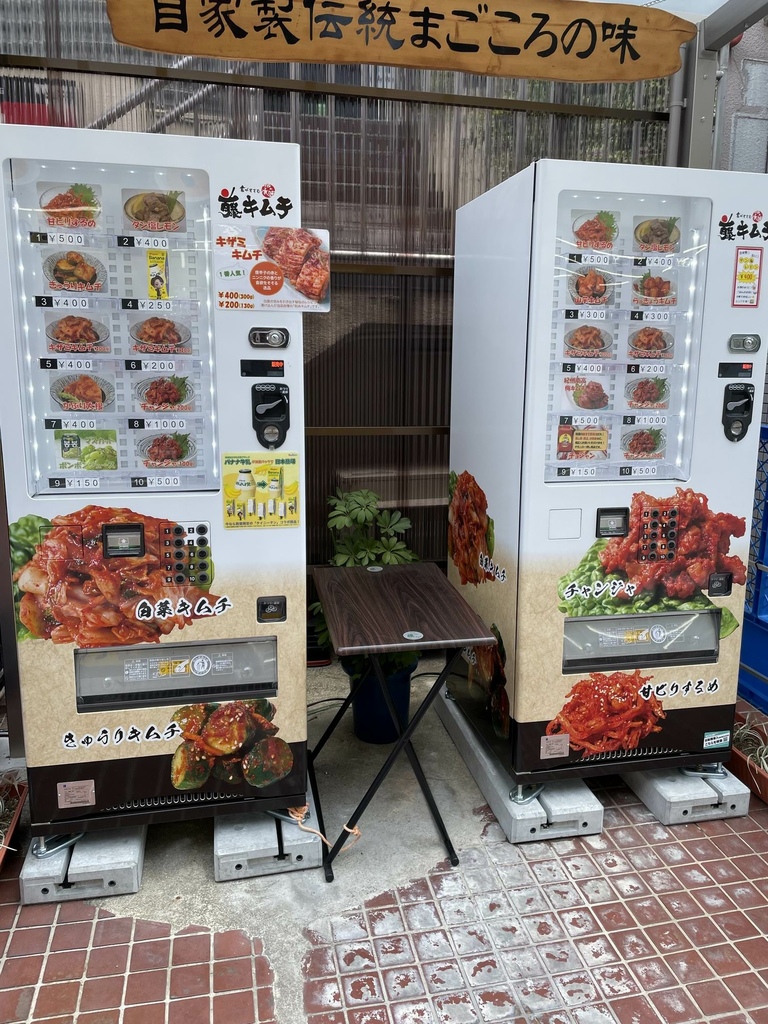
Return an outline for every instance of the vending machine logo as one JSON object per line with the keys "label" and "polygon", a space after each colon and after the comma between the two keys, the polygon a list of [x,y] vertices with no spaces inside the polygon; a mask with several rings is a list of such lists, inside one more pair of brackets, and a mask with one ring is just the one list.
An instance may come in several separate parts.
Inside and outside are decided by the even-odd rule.
{"label": "vending machine logo", "polygon": [[763,211],[756,210],[751,213],[723,213],[719,219],[718,226],[719,240],[724,241],[734,241],[746,239],[760,239],[768,241],[768,219],[764,219]]}
{"label": "vending machine logo", "polygon": [[243,185],[221,188],[217,198],[220,216],[225,219],[240,219],[245,216],[254,219],[258,216],[262,218],[273,217],[283,220],[294,207],[291,197],[281,195],[274,199],[277,189],[271,183],[265,183],[257,188]]}

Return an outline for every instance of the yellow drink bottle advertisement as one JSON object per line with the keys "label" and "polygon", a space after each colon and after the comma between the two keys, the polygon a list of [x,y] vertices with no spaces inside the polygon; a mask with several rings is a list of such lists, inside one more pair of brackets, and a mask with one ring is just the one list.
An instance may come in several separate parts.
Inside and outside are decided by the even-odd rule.
{"label": "yellow drink bottle advertisement", "polygon": [[249,529],[275,527],[293,527],[299,525],[299,457],[297,453],[284,453],[267,457],[262,453],[229,453],[222,456],[222,474],[224,501],[224,526],[228,529]]}

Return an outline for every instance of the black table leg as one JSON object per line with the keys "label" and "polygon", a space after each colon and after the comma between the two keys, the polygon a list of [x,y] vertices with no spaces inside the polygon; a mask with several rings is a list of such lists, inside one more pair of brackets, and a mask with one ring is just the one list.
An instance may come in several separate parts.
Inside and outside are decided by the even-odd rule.
{"label": "black table leg", "polygon": [[[401,751],[409,744],[410,738],[438,694],[460,653],[459,650],[438,677],[407,726],[400,736],[366,793],[348,820],[346,826],[327,855],[326,862],[330,865],[348,838],[348,830],[353,829],[385,779]],[[458,858],[448,836],[443,823],[430,792],[430,810],[434,807],[433,816],[441,829],[452,865],[458,864]],[[428,785],[424,779],[428,791]]]}
{"label": "black table leg", "polygon": [[[429,785],[412,744],[410,740],[404,744],[404,749],[431,813],[436,826],[446,848],[451,864],[455,866],[460,862],[453,846]],[[386,678],[376,654],[370,656],[387,707],[399,734],[403,731],[399,718],[386,682]],[[449,674],[461,654],[458,649],[438,678],[437,684],[442,684]],[[441,686],[437,685],[437,694]]]}
{"label": "black table leg", "polygon": [[[308,779],[315,805],[319,832],[325,836],[325,828],[317,783],[314,768],[314,755],[312,751],[308,751],[307,766]],[[327,857],[327,849],[324,843],[321,847],[322,851],[322,860],[326,881],[330,882],[334,880],[333,870],[330,862]]]}

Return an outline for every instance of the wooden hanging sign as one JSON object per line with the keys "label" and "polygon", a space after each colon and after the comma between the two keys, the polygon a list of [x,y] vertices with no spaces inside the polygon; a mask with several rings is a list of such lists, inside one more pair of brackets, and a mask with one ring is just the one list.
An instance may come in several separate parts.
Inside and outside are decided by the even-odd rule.
{"label": "wooden hanging sign", "polygon": [[578,82],[631,81],[668,76],[681,68],[680,46],[696,34],[695,25],[667,12],[651,7],[569,0],[346,0],[106,0],[115,40],[134,47],[170,53],[252,61],[379,64],[513,77]]}

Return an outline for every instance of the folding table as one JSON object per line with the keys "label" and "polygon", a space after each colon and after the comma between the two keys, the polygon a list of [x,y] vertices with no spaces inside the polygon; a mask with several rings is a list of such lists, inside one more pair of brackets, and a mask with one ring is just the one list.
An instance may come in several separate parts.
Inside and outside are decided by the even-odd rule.
{"label": "folding table", "polygon": [[[333,881],[332,862],[388,774],[401,751],[405,751],[445,846],[451,863],[458,864],[458,858],[411,742],[411,737],[451,672],[464,647],[494,646],[496,638],[434,563],[409,563],[389,566],[314,568],[314,577],[335,652],[338,656],[367,655],[370,659],[389,712],[398,729],[399,737],[381,768],[324,860],[326,880]],[[454,652],[406,726],[402,728],[388,689],[379,655],[394,652],[419,652],[449,649]],[[363,681],[362,677],[355,684],[308,758],[311,782],[320,818],[321,814],[314,772],[314,762],[348,708]]]}

